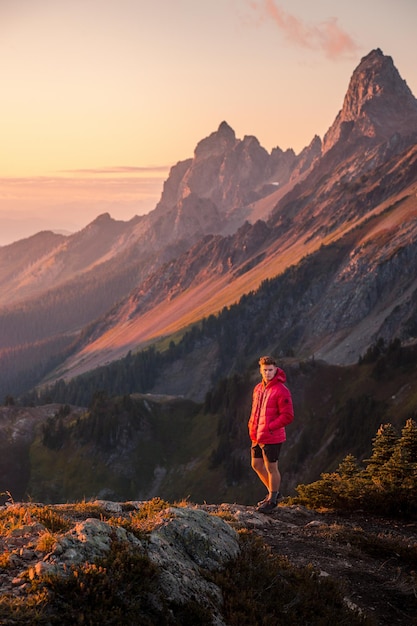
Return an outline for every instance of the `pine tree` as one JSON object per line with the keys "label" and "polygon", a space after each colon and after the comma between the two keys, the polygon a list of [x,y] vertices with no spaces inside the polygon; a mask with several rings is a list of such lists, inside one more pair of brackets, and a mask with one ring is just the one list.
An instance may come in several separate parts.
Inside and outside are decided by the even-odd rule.
{"label": "pine tree", "polygon": [[380,426],[373,441],[372,453],[370,458],[364,461],[367,465],[367,471],[372,478],[377,479],[379,474],[383,467],[391,457],[393,453],[398,440],[398,434],[395,428],[389,423]]}
{"label": "pine tree", "polygon": [[357,460],[352,454],[348,454],[343,460],[338,467],[337,471],[341,478],[345,480],[350,479],[356,476],[360,472],[360,468],[358,464]]}
{"label": "pine tree", "polygon": [[417,426],[410,418],[405,425],[391,457],[386,463],[382,469],[381,474],[381,479],[387,493],[387,497],[398,510],[407,511],[416,510],[417,504],[417,497],[416,493],[417,483]]}
{"label": "pine tree", "polygon": [[408,461],[411,463],[417,463],[417,425],[413,419],[408,419],[401,433],[401,437],[399,441],[399,445],[401,448],[403,456],[407,457]]}

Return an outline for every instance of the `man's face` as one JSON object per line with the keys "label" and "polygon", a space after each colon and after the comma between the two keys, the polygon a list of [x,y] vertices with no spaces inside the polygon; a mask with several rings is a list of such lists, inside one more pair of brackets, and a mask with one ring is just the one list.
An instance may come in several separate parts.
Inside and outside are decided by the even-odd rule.
{"label": "man's face", "polygon": [[277,371],[277,366],[270,364],[271,365],[263,364],[260,367],[260,369],[261,375],[264,382],[267,383],[274,377]]}

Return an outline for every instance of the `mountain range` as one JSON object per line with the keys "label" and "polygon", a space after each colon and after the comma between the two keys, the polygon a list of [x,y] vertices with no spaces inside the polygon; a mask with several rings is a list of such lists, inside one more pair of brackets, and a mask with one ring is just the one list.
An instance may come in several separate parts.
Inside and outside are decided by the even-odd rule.
{"label": "mountain range", "polygon": [[[317,135],[300,154],[275,148],[269,154],[253,135],[238,140],[233,130],[224,120],[215,132],[198,142],[193,157],[173,165],[156,208],[148,214],[122,223],[103,213],[84,229],[69,236],[45,232],[0,248],[0,368],[3,373],[0,393],[18,395],[37,385],[71,379],[152,345],[167,346],[166,342],[176,342],[194,325],[253,299],[248,315],[253,320],[236,329],[236,355],[230,354],[226,374],[251,363],[259,351],[270,351],[303,359],[314,358],[341,365],[352,364],[379,338],[414,343],[416,335],[417,277],[416,273],[417,191],[417,101],[389,57],[377,48],[362,59],[353,73],[341,108],[322,141]],[[201,349],[191,351],[186,363],[192,372],[177,376],[170,392],[202,400],[219,368],[218,345],[208,335],[203,342],[207,356],[203,376],[200,371]],[[246,336],[258,335],[262,325],[263,339],[248,348]],[[161,373],[154,390],[164,392],[165,371]],[[274,300],[265,300],[265,283],[274,291]]]}

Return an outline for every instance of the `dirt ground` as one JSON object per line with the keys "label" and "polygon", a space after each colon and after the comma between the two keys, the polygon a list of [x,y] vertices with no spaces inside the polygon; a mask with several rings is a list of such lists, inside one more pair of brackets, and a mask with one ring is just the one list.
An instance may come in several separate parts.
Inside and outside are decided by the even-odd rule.
{"label": "dirt ground", "polygon": [[417,626],[417,522],[396,521],[373,517],[358,513],[345,516],[329,513],[320,513],[296,506],[281,505],[269,516],[256,513],[255,508],[236,505],[207,506],[208,510],[221,509],[230,511],[237,520],[260,535],[276,554],[285,556],[293,564],[299,566],[311,565],[321,576],[330,576],[337,580],[343,591],[345,601],[351,606],[358,608],[378,626]]}

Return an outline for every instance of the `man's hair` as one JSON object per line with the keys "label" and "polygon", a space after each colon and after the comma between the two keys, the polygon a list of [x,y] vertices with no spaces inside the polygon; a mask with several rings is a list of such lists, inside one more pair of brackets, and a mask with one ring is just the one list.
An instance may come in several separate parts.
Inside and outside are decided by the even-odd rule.
{"label": "man's hair", "polygon": [[272,365],[277,366],[277,362],[274,357],[268,356],[261,356],[259,360],[259,364],[260,366],[265,365]]}

